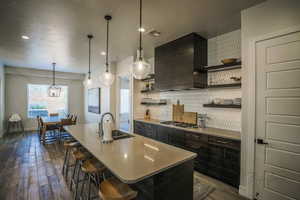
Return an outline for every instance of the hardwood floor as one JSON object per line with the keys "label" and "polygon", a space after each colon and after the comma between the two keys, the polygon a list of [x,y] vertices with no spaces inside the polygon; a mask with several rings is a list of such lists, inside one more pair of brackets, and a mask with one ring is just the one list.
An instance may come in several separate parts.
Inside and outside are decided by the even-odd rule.
{"label": "hardwood floor", "polygon": [[[3,200],[55,200],[64,200],[73,199],[72,193],[69,190],[64,178],[61,173],[61,169],[63,162],[64,154],[64,150],[62,145],[56,142],[52,144],[42,145],[39,141],[38,137],[36,133],[29,132],[24,134],[11,134],[0,140],[0,199]],[[208,196],[205,200],[242,200],[244,199],[237,194],[237,190],[227,185],[198,173],[196,174],[203,180],[215,186],[216,190]]]}

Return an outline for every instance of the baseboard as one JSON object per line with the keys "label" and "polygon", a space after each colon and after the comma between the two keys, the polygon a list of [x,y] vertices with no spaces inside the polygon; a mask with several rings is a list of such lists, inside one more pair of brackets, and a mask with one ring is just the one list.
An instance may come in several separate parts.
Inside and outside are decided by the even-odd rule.
{"label": "baseboard", "polygon": [[242,196],[247,198],[248,199],[252,199],[252,197],[249,197],[248,193],[247,192],[247,188],[244,186],[240,185],[239,188],[239,194]]}
{"label": "baseboard", "polygon": [[33,127],[29,128],[24,128],[24,131],[37,131],[37,128],[36,127]]}

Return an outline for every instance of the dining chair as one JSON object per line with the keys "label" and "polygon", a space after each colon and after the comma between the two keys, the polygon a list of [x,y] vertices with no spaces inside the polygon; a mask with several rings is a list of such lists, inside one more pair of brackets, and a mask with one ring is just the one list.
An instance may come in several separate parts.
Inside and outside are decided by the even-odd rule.
{"label": "dining chair", "polygon": [[73,116],[72,120],[72,124],[75,125],[76,125],[77,121],[77,116]]}
{"label": "dining chair", "polygon": [[49,125],[45,124],[42,118],[40,117],[39,116],[40,130],[40,140],[43,144],[47,143],[51,143],[57,139],[56,135],[57,127],[54,125]]}
{"label": "dining chair", "polygon": [[66,119],[61,119],[61,121],[59,129],[59,137],[61,141],[61,139],[65,140],[66,139],[68,140],[73,137],[69,134],[67,132],[64,128],[64,126],[68,126],[73,125],[73,123],[72,119],[68,118],[64,118]]}
{"label": "dining chair", "polygon": [[42,128],[41,117],[39,116],[37,116],[37,123],[38,127],[37,131],[38,129],[38,135],[41,142],[42,136],[41,138],[42,134]]}

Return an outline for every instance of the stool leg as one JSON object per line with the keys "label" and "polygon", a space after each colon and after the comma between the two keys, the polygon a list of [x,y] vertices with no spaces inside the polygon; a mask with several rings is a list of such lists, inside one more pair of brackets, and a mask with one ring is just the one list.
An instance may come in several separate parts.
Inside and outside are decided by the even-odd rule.
{"label": "stool leg", "polygon": [[64,175],[67,161],[68,154],[69,148],[67,148],[65,154],[64,162],[63,164],[62,171],[63,176]]}
{"label": "stool leg", "polygon": [[80,173],[81,169],[80,171],[80,165],[82,164],[79,164],[79,166],[77,170],[77,175],[75,185],[75,198],[73,199],[77,200],[78,193],[79,179]]}
{"label": "stool leg", "polygon": [[88,178],[89,176],[88,181],[88,200],[92,199],[90,198],[91,190],[91,174],[88,174]]}
{"label": "stool leg", "polygon": [[66,173],[65,171],[66,181],[68,181],[69,174],[69,170],[70,166],[69,167],[70,159],[70,150],[69,150],[67,155],[66,166],[66,171],[65,169]]}
{"label": "stool leg", "polygon": [[81,188],[80,195],[81,199],[83,196],[83,192],[85,184],[85,181],[88,180],[88,175],[86,172],[84,175],[83,182]]}
{"label": "stool leg", "polygon": [[70,185],[70,189],[72,192],[72,188],[74,180],[75,174],[78,164],[78,160],[76,160],[75,163],[72,175]]}

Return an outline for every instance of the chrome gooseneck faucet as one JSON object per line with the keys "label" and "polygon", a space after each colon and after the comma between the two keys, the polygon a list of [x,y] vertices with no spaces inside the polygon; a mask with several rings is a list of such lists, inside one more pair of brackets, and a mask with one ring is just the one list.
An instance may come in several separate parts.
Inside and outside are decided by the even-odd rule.
{"label": "chrome gooseneck faucet", "polygon": [[102,114],[99,125],[99,133],[100,137],[102,137],[104,133],[103,128],[103,122],[104,118],[106,115],[110,115],[112,119],[113,123],[115,123],[115,120],[113,114],[109,112],[105,112],[107,113]]}

